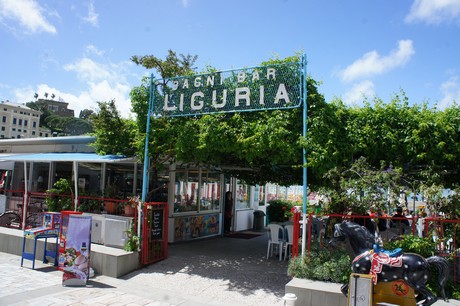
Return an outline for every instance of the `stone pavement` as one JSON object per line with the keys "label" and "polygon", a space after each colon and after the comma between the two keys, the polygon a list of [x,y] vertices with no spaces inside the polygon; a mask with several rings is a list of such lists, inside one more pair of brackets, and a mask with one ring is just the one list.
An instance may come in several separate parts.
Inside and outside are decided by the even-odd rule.
{"label": "stone pavement", "polygon": [[35,264],[36,270],[31,269],[31,261],[25,260],[24,267],[20,267],[20,257],[0,252],[0,305],[170,305],[283,305],[284,287],[290,279],[287,275],[287,262],[279,261],[275,258],[265,259],[267,236],[263,235],[251,239],[217,238],[185,243],[170,245],[168,259],[135,271],[119,279],[98,275],[89,281],[87,287],[62,287],[62,272],[37,260]]}
{"label": "stone pavement", "polygon": [[[36,269],[31,270],[31,261],[25,260],[24,267],[20,267],[21,257],[0,252],[0,305],[35,305],[39,306],[54,305],[151,305],[159,306],[174,305],[194,306],[211,305],[283,305],[284,287],[290,280],[286,273],[288,264],[273,257],[266,259],[266,235],[250,239],[216,238],[170,245],[168,258],[162,261],[138,270],[118,279],[100,275],[90,279],[86,287],[62,287],[62,272],[37,260],[35,265]],[[460,306],[460,301],[452,300],[448,303],[439,300],[434,306]]]}

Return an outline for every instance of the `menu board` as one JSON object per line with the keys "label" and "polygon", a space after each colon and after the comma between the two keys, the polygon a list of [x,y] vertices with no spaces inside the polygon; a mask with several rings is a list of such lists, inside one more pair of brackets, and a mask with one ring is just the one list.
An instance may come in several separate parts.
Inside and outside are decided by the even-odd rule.
{"label": "menu board", "polygon": [[163,211],[162,209],[158,209],[156,210],[152,210],[152,240],[157,239],[162,239],[163,237]]}

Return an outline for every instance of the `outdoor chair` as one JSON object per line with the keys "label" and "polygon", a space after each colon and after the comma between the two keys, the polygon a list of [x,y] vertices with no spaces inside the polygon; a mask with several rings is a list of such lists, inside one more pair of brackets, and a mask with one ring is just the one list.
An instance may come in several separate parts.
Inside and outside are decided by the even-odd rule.
{"label": "outdoor chair", "polygon": [[269,256],[273,256],[273,252],[274,246],[278,248],[277,249],[279,254],[279,260],[281,261],[283,251],[284,241],[284,230],[282,226],[278,224],[268,224],[268,231],[269,229],[268,236],[269,234],[267,253],[267,258],[268,260]]}
{"label": "outdoor chair", "polygon": [[285,227],[286,239],[284,245],[284,260],[286,260],[288,256],[290,249],[292,252],[293,238],[293,225],[286,225]]}

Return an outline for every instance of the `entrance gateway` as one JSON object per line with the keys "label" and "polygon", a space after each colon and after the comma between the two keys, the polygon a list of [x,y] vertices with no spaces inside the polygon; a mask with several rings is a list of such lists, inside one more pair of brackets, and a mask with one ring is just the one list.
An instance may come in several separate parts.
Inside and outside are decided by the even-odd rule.
{"label": "entrance gateway", "polygon": [[[307,103],[306,70],[307,62],[304,54],[299,62],[294,62],[215,72],[165,79],[155,79],[151,74],[150,87],[150,95],[147,121],[145,145],[142,194],[142,202],[145,202],[147,196],[149,156],[148,148],[151,116],[157,117],[166,116],[172,117],[189,116],[197,116],[209,114],[247,112],[269,110],[280,110],[296,108],[303,105],[303,136],[306,137]],[[307,195],[307,168],[303,167],[303,194]],[[303,196],[303,211],[306,211],[306,196]],[[303,148],[303,164],[306,165],[306,152]],[[138,220],[138,232],[140,232],[140,220]]]}

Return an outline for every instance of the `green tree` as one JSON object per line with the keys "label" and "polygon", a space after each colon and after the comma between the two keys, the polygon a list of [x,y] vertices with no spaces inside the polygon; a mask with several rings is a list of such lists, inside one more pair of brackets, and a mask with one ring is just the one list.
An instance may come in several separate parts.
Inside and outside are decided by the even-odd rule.
{"label": "green tree", "polygon": [[46,117],[46,126],[48,126],[52,132],[55,132],[61,135],[80,135],[87,134],[92,132],[92,127],[89,121],[78,118],[72,117],[65,117],[53,114]]}
{"label": "green tree", "polygon": [[[326,188],[336,191],[339,199],[343,196],[343,191],[352,183],[360,185],[362,190],[373,183],[380,187],[375,192],[389,188],[404,188],[416,192],[420,190],[420,182],[427,181],[448,186],[458,180],[460,160],[459,137],[459,107],[455,105],[443,111],[428,108],[426,104],[413,104],[402,90],[387,103],[378,98],[370,102],[364,100],[364,107],[349,107],[336,97],[328,104],[318,89],[321,84],[309,76],[307,80],[308,98],[308,127],[306,140],[302,136],[302,109],[205,115],[194,117],[182,117],[168,118],[160,115],[151,120],[150,154],[154,164],[161,164],[167,160],[220,166],[225,172],[247,181],[256,183],[275,182],[283,185],[300,184],[302,176],[302,147],[306,147],[309,185],[312,189]],[[149,69],[155,69],[163,79],[197,73],[193,66],[197,56],[179,56],[170,50],[165,60],[152,56],[133,56],[132,61]],[[137,140],[138,153],[142,156],[149,97],[149,78],[144,78],[142,83],[131,91],[132,107],[136,114]],[[361,157],[365,158],[370,173],[365,184],[350,176],[351,182],[344,185],[342,173],[351,168]],[[299,61],[299,54],[283,59],[273,58],[261,64],[265,65]],[[383,177],[391,165],[395,176],[389,180]],[[211,67],[206,67],[206,72],[216,71]],[[372,176],[381,181],[371,180]]]}
{"label": "green tree", "polygon": [[48,116],[52,115],[52,112],[46,107],[46,103],[43,100],[39,99],[38,101],[32,102],[28,102],[27,101],[26,106],[30,108],[41,112],[40,120],[39,122],[39,126],[42,127],[49,128],[46,121]]}
{"label": "green tree", "polygon": [[97,102],[99,109],[96,114],[91,117],[93,123],[94,129],[93,135],[97,137],[93,145],[98,154],[118,154],[128,156],[134,156],[137,152],[137,148],[135,144],[136,135],[135,122],[131,119],[125,119],[121,117],[116,107],[114,99],[108,102]]}
{"label": "green tree", "polygon": [[188,75],[192,74],[195,70],[194,65],[199,56],[195,55],[185,55],[181,54],[177,55],[177,53],[171,50],[168,50],[168,54],[164,60],[161,59],[153,55],[140,56],[136,55],[131,57],[131,60],[138,65],[140,65],[148,69],[156,69],[163,80],[168,78]]}
{"label": "green tree", "polygon": [[89,120],[94,113],[94,111],[89,109],[83,109],[85,110],[81,110],[79,116],[80,119]]}
{"label": "green tree", "polygon": [[345,106],[341,100],[335,99],[330,103],[326,103],[322,95],[318,93],[314,81],[312,80],[313,85],[309,86],[308,105],[308,126],[306,146],[309,172],[309,183],[314,190],[319,186],[334,184],[328,179],[324,180],[324,175],[333,169],[335,169],[340,172],[348,168],[353,160],[355,147],[357,145],[352,141],[349,126],[352,116],[350,109]]}
{"label": "green tree", "polygon": [[[196,163],[219,166],[227,173],[237,176],[247,182],[261,182],[275,181],[287,185],[301,182],[302,152],[301,146],[302,120],[302,113],[300,109],[286,111],[266,111],[242,113],[230,113],[182,118],[171,118],[159,117],[152,120],[150,150],[153,159],[158,161],[163,157],[172,160],[179,160],[186,163]],[[180,72],[184,75],[192,73],[190,61],[177,61],[174,57],[175,53],[171,53],[164,62],[155,57],[149,57],[149,61],[142,61],[137,57],[135,62],[144,65],[148,68],[157,68],[162,77],[176,76]],[[145,126],[149,95],[148,80],[143,80],[142,85],[133,89],[131,93],[131,98],[133,102],[133,111],[137,113],[139,127]],[[261,64],[277,64],[283,62],[297,62],[301,58],[297,55],[283,60],[275,58]],[[312,91],[308,94],[314,99],[317,97],[322,98],[317,92],[314,81],[309,80],[309,87]],[[172,68],[170,63],[183,65],[183,67]],[[208,71],[214,71],[211,67],[207,67]],[[188,55],[188,59],[195,58]]]}

